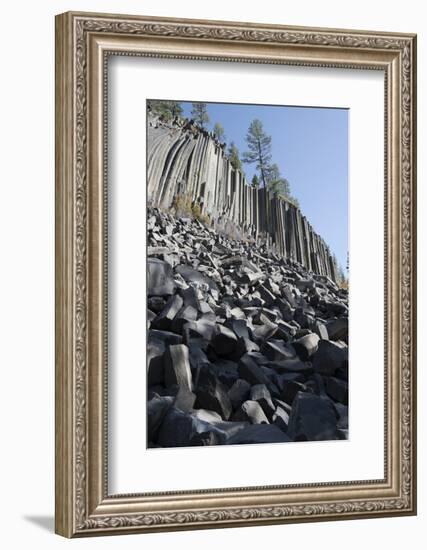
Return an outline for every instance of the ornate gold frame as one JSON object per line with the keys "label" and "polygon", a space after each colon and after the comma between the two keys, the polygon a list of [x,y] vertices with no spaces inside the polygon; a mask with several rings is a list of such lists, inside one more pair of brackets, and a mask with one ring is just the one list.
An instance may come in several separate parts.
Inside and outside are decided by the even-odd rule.
{"label": "ornate gold frame", "polygon": [[[416,432],[415,417],[416,303],[415,130],[416,108],[416,36],[409,34],[303,28],[228,22],[187,20],[81,13],[66,13],[56,17],[56,410],[56,532],[66,537],[156,531],[404,515],[416,514]],[[106,373],[104,264],[106,260],[104,200],[105,158],[105,58],[110,54],[234,61],[257,63],[279,63],[327,67],[366,68],[385,71],[386,255],[386,366],[385,478],[381,480],[303,485],[117,496],[108,495],[106,483]]]}

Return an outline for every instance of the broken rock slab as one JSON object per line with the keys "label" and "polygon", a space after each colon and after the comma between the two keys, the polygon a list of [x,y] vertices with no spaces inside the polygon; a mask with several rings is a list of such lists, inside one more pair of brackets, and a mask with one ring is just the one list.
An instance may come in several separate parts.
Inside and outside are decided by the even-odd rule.
{"label": "broken rock slab", "polygon": [[285,443],[291,441],[288,435],[283,432],[280,428],[275,425],[269,424],[258,424],[246,427],[240,430],[233,436],[227,440],[227,444],[233,445],[240,444],[274,443]]}
{"label": "broken rock slab", "polygon": [[165,381],[166,386],[171,386],[175,384],[190,391],[192,390],[192,377],[189,358],[189,351],[187,346],[183,344],[169,346],[165,352],[163,358]]}
{"label": "broken rock slab", "polygon": [[173,397],[167,396],[160,396],[156,394],[148,400],[147,409],[147,428],[148,432],[147,434],[149,442],[156,442],[159,428],[167,412],[173,403]]}
{"label": "broken rock slab", "polygon": [[238,366],[239,377],[245,380],[252,385],[259,384],[264,384],[268,386],[269,382],[267,377],[260,366],[256,362],[249,354],[244,354],[240,359]]}
{"label": "broken rock slab", "polygon": [[228,393],[232,406],[233,410],[238,409],[243,402],[248,398],[251,389],[251,385],[245,380],[238,378],[229,390]]}
{"label": "broken rock slab", "polygon": [[182,308],[183,302],[182,298],[176,294],[169,298],[165,306],[152,321],[151,325],[153,329],[167,330],[171,330],[172,322],[179,311]]}
{"label": "broken rock slab", "polygon": [[275,411],[275,407],[272,401],[271,395],[269,390],[265,384],[259,384],[252,386],[250,393],[250,400],[258,402],[267,418],[270,420]]}
{"label": "broken rock slab", "polygon": [[246,400],[238,409],[233,416],[233,421],[245,421],[249,422],[253,424],[268,424],[269,421],[263,410],[261,406],[257,401],[251,400]]}
{"label": "broken rock slab", "polygon": [[166,262],[156,258],[148,258],[147,263],[147,290],[148,296],[162,296],[174,294],[176,286],[173,277],[172,267]]}
{"label": "broken rock slab", "polygon": [[231,355],[235,352],[238,343],[238,339],[235,333],[230,329],[223,325],[217,323],[216,329],[216,333],[212,340],[211,344],[217,355],[222,356],[226,356]]}
{"label": "broken rock slab", "polygon": [[327,376],[333,376],[336,371],[345,367],[348,362],[347,356],[348,358],[347,350],[341,347],[334,342],[325,340],[320,340],[317,351],[313,355],[312,360],[312,364],[314,371]]}
{"label": "broken rock slab", "polygon": [[296,441],[310,441],[333,440],[338,438],[337,427],[337,418],[334,406],[330,400],[324,397],[302,392],[299,392],[293,401],[287,432],[290,438]]}
{"label": "broken rock slab", "polygon": [[193,438],[198,434],[213,432],[215,436],[210,437],[214,444],[221,444],[225,441],[226,437],[225,433],[218,429],[213,425],[197,418],[190,414],[171,407],[165,416],[160,427],[158,434],[158,443],[163,447],[177,447],[190,446],[200,443],[194,442]]}
{"label": "broken rock slab", "polygon": [[302,361],[306,361],[317,351],[319,342],[319,337],[316,333],[311,333],[304,336],[293,342],[293,346],[298,355]]}
{"label": "broken rock slab", "polygon": [[195,408],[207,409],[217,412],[223,420],[228,420],[232,412],[232,406],[225,386],[216,375],[214,371],[214,367],[202,367],[199,372],[197,387],[195,391],[197,398]]}

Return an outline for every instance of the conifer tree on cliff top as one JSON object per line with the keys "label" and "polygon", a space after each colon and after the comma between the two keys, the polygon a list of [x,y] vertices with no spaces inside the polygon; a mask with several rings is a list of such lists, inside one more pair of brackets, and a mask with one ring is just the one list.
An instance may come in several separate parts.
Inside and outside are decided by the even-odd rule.
{"label": "conifer tree on cliff top", "polygon": [[156,100],[148,100],[148,105],[151,109],[153,113],[164,118],[164,119],[169,120],[173,119],[176,116],[183,116],[183,109],[180,103],[176,101]]}
{"label": "conifer tree on cliff top", "polygon": [[207,109],[207,103],[196,102],[192,104],[191,118],[202,128],[205,128],[205,126],[210,121]]}
{"label": "conifer tree on cliff top", "polygon": [[228,153],[230,160],[230,162],[234,169],[239,170],[243,169],[242,168],[240,158],[239,151],[234,142],[232,141],[229,146]]}
{"label": "conifer tree on cliff top", "polygon": [[265,189],[267,187],[268,177],[268,171],[271,164],[272,155],[271,152],[271,137],[266,134],[263,128],[262,122],[255,118],[250,125],[246,136],[246,140],[248,147],[248,151],[244,152],[242,162],[250,164],[256,163],[256,168],[260,173],[262,185]]}
{"label": "conifer tree on cliff top", "polygon": [[214,126],[213,131],[216,136],[217,139],[222,142],[225,142],[226,138],[225,134],[224,129],[220,123],[218,122],[216,122]]}

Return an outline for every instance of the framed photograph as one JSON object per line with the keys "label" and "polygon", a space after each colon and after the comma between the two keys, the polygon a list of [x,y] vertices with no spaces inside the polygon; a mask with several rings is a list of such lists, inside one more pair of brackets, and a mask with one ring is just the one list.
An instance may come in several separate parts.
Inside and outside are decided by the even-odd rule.
{"label": "framed photograph", "polygon": [[416,35],[69,12],[56,17],[56,533],[68,537],[406,515],[416,514],[416,329],[416,189]]}

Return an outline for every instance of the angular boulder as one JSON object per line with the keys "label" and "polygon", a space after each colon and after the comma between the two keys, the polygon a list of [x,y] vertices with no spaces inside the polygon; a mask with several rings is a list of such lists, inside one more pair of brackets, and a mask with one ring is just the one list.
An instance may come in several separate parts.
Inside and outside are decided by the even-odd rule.
{"label": "angular boulder", "polygon": [[296,352],[302,361],[306,361],[317,351],[319,343],[319,337],[316,333],[311,333],[304,336],[293,342],[293,346]]}
{"label": "angular boulder", "polygon": [[211,342],[212,347],[217,355],[221,356],[225,356],[232,355],[235,350],[237,349],[238,339],[235,333],[230,329],[225,326],[218,324],[216,327],[216,333]]}
{"label": "angular boulder", "polygon": [[165,296],[174,294],[176,287],[173,277],[173,273],[172,268],[169,263],[156,258],[148,258],[147,263],[147,292],[148,296]]}
{"label": "angular boulder", "polygon": [[251,358],[249,354],[244,354],[240,359],[238,366],[239,377],[245,380],[252,385],[259,384],[264,384],[268,386],[269,382],[267,377],[260,366]]}
{"label": "angular boulder", "polygon": [[252,424],[269,424],[269,421],[258,401],[248,400],[242,404],[233,416],[233,421],[246,421]]}
{"label": "angular boulder", "polygon": [[292,440],[281,429],[274,425],[258,424],[246,427],[240,430],[233,436],[227,440],[227,444],[233,445],[240,444],[274,443],[285,443]]}
{"label": "angular boulder", "polygon": [[249,396],[251,385],[245,380],[238,378],[229,390],[228,393],[233,409],[235,410],[240,407],[240,406]]}
{"label": "angular boulder", "polygon": [[152,321],[151,324],[152,328],[156,329],[165,330],[171,330],[172,322],[177,314],[181,308],[183,304],[183,300],[179,295],[175,294],[169,298],[165,306]]}
{"label": "angular boulder", "polygon": [[175,384],[190,391],[192,390],[192,377],[189,359],[189,351],[187,346],[183,344],[169,346],[165,352],[163,358],[165,381],[166,386],[171,386]]}
{"label": "angular boulder", "polygon": [[337,424],[337,418],[334,406],[328,398],[307,393],[299,392],[293,401],[287,432],[290,438],[296,441],[310,441],[333,440],[338,439]]}
{"label": "angular boulder", "polygon": [[275,411],[275,407],[272,400],[271,395],[269,390],[265,384],[259,384],[252,386],[250,393],[250,400],[258,402],[267,418],[270,420]]}
{"label": "angular boulder", "polygon": [[215,374],[213,367],[202,367],[199,372],[197,387],[195,391],[197,397],[195,405],[195,408],[207,409],[217,412],[223,420],[228,420],[232,412],[232,405],[227,393],[227,389]]}
{"label": "angular boulder", "polygon": [[334,342],[325,340],[320,340],[317,351],[314,354],[312,358],[312,365],[315,372],[332,377],[336,371],[345,367],[348,362],[347,359],[347,350],[342,348]]}

